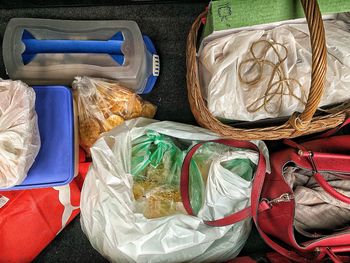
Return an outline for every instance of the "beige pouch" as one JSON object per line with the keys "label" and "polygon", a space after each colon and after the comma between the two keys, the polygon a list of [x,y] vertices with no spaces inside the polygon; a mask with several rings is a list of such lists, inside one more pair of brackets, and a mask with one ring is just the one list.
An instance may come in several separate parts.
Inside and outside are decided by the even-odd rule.
{"label": "beige pouch", "polygon": [[[336,199],[328,194],[318,184],[312,176],[312,172],[296,167],[286,167],[283,174],[286,181],[293,190],[296,205],[295,210],[295,229],[302,234],[309,237],[313,237],[322,236],[322,232],[342,230],[350,221],[350,205]],[[350,180],[341,179],[339,175],[328,173],[322,173],[323,176],[332,187],[339,192],[350,197]]]}

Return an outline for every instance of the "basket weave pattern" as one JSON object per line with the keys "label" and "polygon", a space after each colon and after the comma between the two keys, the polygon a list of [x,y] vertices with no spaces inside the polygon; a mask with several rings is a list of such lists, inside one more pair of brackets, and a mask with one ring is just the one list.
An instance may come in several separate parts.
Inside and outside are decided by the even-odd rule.
{"label": "basket weave pattern", "polygon": [[197,54],[196,46],[197,42],[198,32],[201,26],[201,22],[207,13],[206,11],[199,15],[193,24],[189,33],[187,41],[187,78],[188,98],[192,112],[198,123],[202,126],[218,133],[223,136],[240,140],[273,140],[297,137],[303,135],[319,132],[338,126],[345,120],[348,106],[345,105],[329,111],[330,113],[318,117],[314,117],[323,93],[327,64],[327,54],[324,28],[321,14],[316,0],[301,0],[304,10],[310,33],[310,39],[312,50],[312,64],[311,83],[309,95],[304,111],[301,113],[294,113],[287,122],[281,125],[262,128],[244,129],[232,127],[222,123],[218,120],[210,113],[202,96],[198,73]]}

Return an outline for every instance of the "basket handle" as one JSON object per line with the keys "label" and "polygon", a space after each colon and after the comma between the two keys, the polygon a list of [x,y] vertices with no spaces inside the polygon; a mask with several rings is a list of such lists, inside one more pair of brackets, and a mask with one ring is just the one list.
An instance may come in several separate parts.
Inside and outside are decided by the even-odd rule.
{"label": "basket handle", "polygon": [[327,65],[327,53],[324,27],[321,13],[318,5],[317,0],[301,0],[310,33],[310,38],[312,53],[312,61],[311,84],[308,99],[304,110],[301,114],[295,113],[292,115],[289,121],[290,125],[297,131],[305,131],[308,127],[317,109],[323,94]]}

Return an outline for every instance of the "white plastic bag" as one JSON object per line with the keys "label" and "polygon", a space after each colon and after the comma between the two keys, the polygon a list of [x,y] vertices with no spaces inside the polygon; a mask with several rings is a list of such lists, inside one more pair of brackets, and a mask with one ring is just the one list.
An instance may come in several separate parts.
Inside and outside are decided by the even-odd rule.
{"label": "white plastic bag", "polygon": [[33,89],[20,81],[0,80],[0,166],[0,188],[8,188],[21,183],[26,177],[28,171],[32,165],[40,149],[40,139],[37,120],[37,116],[35,110],[35,93]]}
{"label": "white plastic bag", "polygon": [[[146,219],[142,213],[135,213],[135,204],[132,190],[133,184],[133,178],[130,173],[131,167],[131,141],[145,134],[146,130],[152,130],[162,134],[188,142],[213,140],[219,138],[214,134],[202,128],[171,122],[159,122],[147,119],[140,118],[128,121],[100,137],[91,149],[93,162],[88,173],[83,187],[81,199],[81,224],[93,247],[109,260],[113,262],[215,262],[228,260],[238,255],[249,235],[252,221],[248,219],[226,227],[211,227],[203,223],[203,219],[217,219],[236,212],[250,204],[250,183],[244,181],[228,171],[222,172],[221,163],[231,156],[215,158],[210,168],[206,189],[204,205],[196,217],[183,214],[179,214],[153,219]],[[256,164],[258,160],[258,156],[256,152],[248,150],[243,154]],[[256,142],[260,149],[267,155],[267,148],[263,142]],[[234,155],[243,157],[238,150]]]}
{"label": "white plastic bag", "polygon": [[[253,28],[233,33],[213,40],[208,43],[201,49],[199,54],[201,83],[210,112],[216,117],[229,120],[253,121],[262,119],[289,116],[296,112],[303,112],[309,92],[311,76],[311,64],[312,58],[308,25],[302,24],[287,24],[272,28],[268,24],[264,30],[260,25],[258,30]],[[324,21],[328,55],[327,62],[328,62],[324,93],[319,106],[330,105],[350,100],[350,65],[348,40],[350,36],[350,25],[338,20]]]}

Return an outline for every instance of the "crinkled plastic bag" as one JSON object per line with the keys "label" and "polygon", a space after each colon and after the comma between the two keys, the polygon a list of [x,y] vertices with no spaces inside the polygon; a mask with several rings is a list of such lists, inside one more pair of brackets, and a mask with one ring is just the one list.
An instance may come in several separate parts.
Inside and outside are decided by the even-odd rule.
{"label": "crinkled plastic bag", "polygon": [[[252,27],[247,30],[236,31],[212,40],[199,51],[199,68],[201,79],[201,83],[209,111],[218,118],[225,120],[253,121],[270,118],[285,117],[304,110],[310,88],[311,68],[312,57],[308,25],[305,23],[280,25],[271,29],[272,25],[260,26],[256,28]],[[322,99],[319,106],[326,106],[350,101],[350,62],[349,55],[350,49],[347,41],[350,36],[349,25],[340,20],[324,20],[327,44],[327,71]]]}
{"label": "crinkled plastic bag", "polygon": [[33,89],[20,81],[0,80],[0,166],[0,188],[8,188],[19,184],[24,180],[38,153],[40,148],[40,139],[37,120],[37,115],[35,111],[35,93]]}
{"label": "crinkled plastic bag", "polygon": [[[182,143],[180,140],[150,130],[145,133],[147,134],[132,141],[131,173],[134,178],[133,192],[136,202],[136,212],[142,212],[146,218],[154,218],[171,215],[177,213],[186,213],[181,201],[180,188],[180,179],[182,164],[190,145]],[[190,188],[189,190],[191,202],[195,214],[197,214],[203,203],[204,182],[202,177],[207,177],[207,174],[202,174],[196,163],[192,160],[190,170]]]}
{"label": "crinkled plastic bag", "polygon": [[139,117],[153,118],[156,112],[156,107],[152,104],[144,100],[131,90],[121,85],[117,82],[104,79],[85,77],[76,77],[72,85],[75,91],[74,96],[78,104],[80,144],[87,152],[97,139],[101,133],[106,132],[121,124],[126,120]]}
{"label": "crinkled plastic bag", "polygon": [[[146,218],[155,218],[180,213],[187,214],[181,201],[180,186],[180,178],[182,165],[185,157],[188,151],[191,147],[185,145],[179,140],[150,130],[145,133],[147,134],[132,141],[131,173],[134,179],[133,192],[136,204],[136,212],[143,213]],[[213,162],[213,157],[219,157],[230,156],[239,149],[213,142],[209,142],[201,146],[194,155],[190,163],[190,176],[189,191],[191,204],[194,214],[198,214],[203,205],[205,183],[206,183],[210,167]],[[255,164],[247,158],[245,159],[234,159],[223,162],[221,166],[250,182],[255,171]]]}
{"label": "crinkled plastic bag", "polygon": [[141,212],[148,218],[155,218],[170,215],[179,212],[185,213],[185,211],[182,205],[179,189],[181,168],[186,152],[180,149],[172,138],[158,133],[154,131],[147,131],[145,135],[138,138],[132,141],[131,173],[134,179],[133,190],[134,196],[136,203],[136,212]]}
{"label": "crinkled plastic bag", "polygon": [[[244,172],[232,169],[228,170],[221,164],[234,159],[248,159],[256,165],[258,161],[258,153],[247,149],[238,149],[224,155],[219,154],[214,156],[209,168],[205,168],[208,172],[202,207],[196,217],[180,213],[158,218],[148,219],[142,213],[137,212],[133,190],[134,180],[132,173],[132,142],[145,135],[150,131],[170,137],[177,142],[181,142],[181,149],[192,146],[192,142],[205,141],[219,139],[215,134],[205,129],[193,126],[171,122],[160,122],[139,118],[128,121],[100,137],[91,149],[93,161],[83,187],[81,199],[81,226],[93,246],[97,250],[111,262],[222,262],[234,258],[243,247],[249,235],[251,227],[251,220],[247,219],[232,225],[221,227],[212,227],[203,223],[203,219],[218,219],[238,211],[250,205],[251,180],[242,178],[239,174]],[[263,142],[255,142],[265,155],[268,161],[267,149]],[[199,168],[202,166],[199,154],[196,162]],[[206,153],[206,148],[215,146],[203,146],[202,151]]]}

